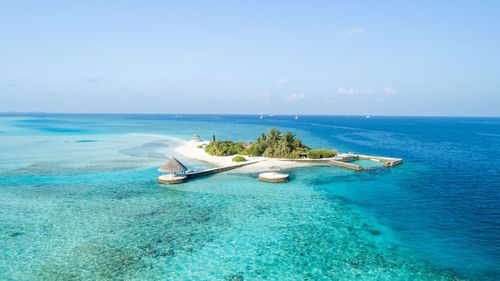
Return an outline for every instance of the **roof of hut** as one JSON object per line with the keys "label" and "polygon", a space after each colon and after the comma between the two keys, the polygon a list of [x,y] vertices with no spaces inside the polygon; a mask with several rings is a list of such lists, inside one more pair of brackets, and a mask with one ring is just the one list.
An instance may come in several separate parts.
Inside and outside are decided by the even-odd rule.
{"label": "roof of hut", "polygon": [[249,148],[252,144],[252,142],[245,142],[242,144],[244,148]]}
{"label": "roof of hut", "polygon": [[172,158],[162,165],[160,166],[159,170],[160,172],[171,173],[182,172],[187,170],[187,167],[185,166],[174,157]]}
{"label": "roof of hut", "polygon": [[270,169],[268,170],[273,171],[281,171],[282,169],[278,166],[272,166],[268,168]]}

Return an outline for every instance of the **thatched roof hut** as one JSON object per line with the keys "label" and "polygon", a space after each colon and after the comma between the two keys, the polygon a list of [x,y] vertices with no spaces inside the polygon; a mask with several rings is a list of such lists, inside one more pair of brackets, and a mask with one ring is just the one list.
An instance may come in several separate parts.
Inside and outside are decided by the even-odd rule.
{"label": "thatched roof hut", "polygon": [[278,166],[271,166],[270,168],[269,166],[269,171],[277,171],[275,172],[280,171],[283,170]]}
{"label": "thatched roof hut", "polygon": [[185,166],[174,157],[172,158],[162,165],[160,167],[158,170],[158,171],[166,173],[184,173],[187,169],[187,167]]}
{"label": "thatched roof hut", "polygon": [[243,146],[245,149],[249,148],[252,144],[252,142],[245,142],[244,141]]}
{"label": "thatched roof hut", "polygon": [[258,178],[259,178],[260,181],[272,183],[281,183],[288,182],[289,180],[289,175],[284,173],[272,172],[263,172],[265,173],[260,173]]}

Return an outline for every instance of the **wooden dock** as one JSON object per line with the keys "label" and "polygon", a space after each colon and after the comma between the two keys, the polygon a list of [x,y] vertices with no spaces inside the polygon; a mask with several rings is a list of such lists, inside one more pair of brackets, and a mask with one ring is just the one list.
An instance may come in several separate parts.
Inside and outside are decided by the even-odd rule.
{"label": "wooden dock", "polygon": [[[329,158],[324,159],[277,159],[277,160],[298,162],[315,163],[328,165],[332,165],[356,171],[361,171],[370,170],[374,168],[366,168],[360,165],[355,164],[344,161],[336,160]],[[249,165],[253,164],[258,163],[266,160],[259,160],[257,161],[247,162],[224,167],[219,167],[190,173],[186,175],[188,179],[193,178],[204,176],[227,171]],[[364,160],[374,161],[383,163],[383,167],[393,167],[402,164],[403,159],[399,158],[383,157],[379,156],[361,155],[353,155],[355,160],[359,159]]]}
{"label": "wooden dock", "polygon": [[359,159],[363,160],[367,160],[379,162],[382,162],[384,167],[393,167],[399,165],[403,163],[403,159],[401,158],[395,158],[376,156],[362,155],[358,155]]}
{"label": "wooden dock", "polygon": [[336,160],[328,159],[327,162],[328,163],[332,165],[338,166],[344,168],[351,169],[349,170],[362,171],[367,169],[363,167],[362,166],[346,162]]}
{"label": "wooden dock", "polygon": [[228,166],[212,168],[199,171],[192,172],[186,174],[187,179],[190,179],[205,176],[212,175],[218,173],[227,171],[238,168],[258,163],[262,161],[263,160],[259,160],[257,161],[252,161]]}
{"label": "wooden dock", "polygon": [[311,163],[327,165],[332,165],[348,169],[357,171],[361,171],[366,170],[364,167],[350,163],[342,161],[331,159],[333,158],[325,158],[321,159],[281,159],[279,160],[285,161],[289,161],[305,163]]}
{"label": "wooden dock", "polygon": [[[362,171],[371,170],[375,168],[366,168],[360,165],[354,164],[348,162],[360,159],[361,160],[366,160],[379,162],[383,163],[383,166],[388,168],[396,166],[402,164],[403,159],[399,158],[394,158],[377,156],[361,155],[356,155],[352,154],[352,159],[348,160],[328,158],[320,159],[277,159],[275,160],[287,161],[300,162],[313,163],[327,165],[332,165],[356,171]],[[235,169],[265,161],[267,161],[264,159],[260,160],[252,161],[221,167],[217,167],[203,170],[199,171],[195,171],[190,173],[184,174],[186,180],[210,175]],[[160,183],[165,183],[160,178],[159,180]]]}
{"label": "wooden dock", "polygon": [[360,160],[367,160],[372,161],[379,162],[383,163],[383,166],[388,168],[396,166],[403,163],[403,158],[396,158],[376,156],[351,154],[349,158],[337,160],[332,158],[318,159],[280,159],[285,161],[289,161],[324,164],[327,165],[332,165],[356,171],[361,171],[372,170],[376,168],[366,168],[360,165],[350,163],[351,161]]}

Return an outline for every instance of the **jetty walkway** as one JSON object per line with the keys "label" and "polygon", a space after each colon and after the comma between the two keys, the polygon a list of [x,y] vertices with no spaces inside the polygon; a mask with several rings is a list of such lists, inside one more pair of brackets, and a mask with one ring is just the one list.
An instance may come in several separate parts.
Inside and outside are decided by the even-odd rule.
{"label": "jetty walkway", "polygon": [[332,165],[352,170],[359,171],[372,170],[375,168],[366,168],[360,165],[349,163],[358,160],[367,160],[372,161],[379,162],[383,163],[383,166],[388,168],[396,166],[402,164],[403,160],[402,158],[396,158],[376,156],[365,155],[347,154],[342,154],[332,158],[316,159],[292,159],[294,160],[287,159],[283,159],[284,161],[288,161],[303,162],[325,164]]}
{"label": "jetty walkway", "polygon": [[255,161],[251,161],[228,166],[211,168],[199,171],[195,171],[186,173],[181,175],[176,175],[172,177],[168,177],[162,176],[158,177],[158,182],[161,184],[171,184],[182,183],[187,180],[199,177],[212,175],[218,173],[223,172],[242,167],[258,163],[265,160],[257,160]]}
{"label": "jetty walkway", "polygon": [[399,165],[403,163],[403,159],[401,158],[394,158],[377,156],[361,155],[357,155],[359,159],[364,160],[368,160],[372,161],[381,162],[383,163],[384,167],[393,167]]}
{"label": "jetty walkway", "polygon": [[[376,156],[348,154],[340,154],[333,158],[313,159],[275,159],[275,160],[299,162],[304,163],[313,163],[327,165],[332,165],[356,171],[361,171],[372,170],[376,168],[366,168],[357,164],[349,163],[358,160],[368,160],[382,163],[384,167],[389,168],[402,164],[403,160],[402,158],[395,158]],[[157,179],[159,183],[181,183],[187,180],[200,177],[212,175],[214,174],[231,170],[258,163],[263,161],[267,161],[267,159],[260,159],[258,160],[250,161],[222,167],[218,167],[197,171],[189,172],[176,177],[167,177],[161,176]]]}
{"label": "jetty walkway", "polygon": [[[275,160],[285,161],[289,161],[307,163],[315,163],[328,165],[332,165],[352,170],[359,171],[370,170],[374,168],[366,168],[360,165],[349,163],[356,160],[366,160],[378,162],[382,162],[384,167],[393,167],[403,163],[403,158],[395,158],[376,156],[348,154],[350,155],[332,158],[316,159],[298,159],[276,158]],[[261,160],[252,161],[223,167],[219,167],[188,173],[186,175],[187,179],[205,176],[227,171],[238,168],[268,160],[267,159],[263,159]]]}
{"label": "jetty walkway", "polygon": [[266,160],[257,160],[255,161],[251,161],[233,165],[221,167],[212,168],[199,171],[196,171],[189,173],[186,174],[186,178],[188,179],[200,177],[214,174],[227,171],[238,168],[258,163]]}

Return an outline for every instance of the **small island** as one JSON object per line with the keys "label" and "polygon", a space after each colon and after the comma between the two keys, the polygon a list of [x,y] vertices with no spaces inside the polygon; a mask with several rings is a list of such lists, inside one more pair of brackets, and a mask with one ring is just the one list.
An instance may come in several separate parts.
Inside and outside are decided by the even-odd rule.
{"label": "small island", "polygon": [[[276,128],[272,128],[266,133],[261,133],[254,142],[247,142],[227,140],[217,140],[215,134],[210,141],[203,141],[198,135],[175,149],[176,153],[186,157],[211,163],[217,167],[200,171],[194,171],[183,169],[176,171],[170,170],[169,177],[182,176],[186,179],[204,176],[238,168],[238,172],[261,173],[259,180],[271,182],[287,182],[289,176],[274,170],[281,170],[314,165],[335,166],[356,171],[362,171],[374,169],[373,167],[364,167],[358,163],[350,163],[360,160],[379,162],[381,167],[391,167],[401,164],[403,160],[399,158],[394,158],[353,154],[349,153],[339,153],[335,150],[324,148],[312,148],[306,145],[293,132],[289,131],[282,133]],[[161,177],[160,183],[169,183],[168,177]],[[286,179],[281,176],[286,175]]]}
{"label": "small island", "polygon": [[335,150],[324,149],[312,149],[303,144],[302,140],[296,137],[295,132],[287,131],[282,134],[277,128],[271,128],[267,134],[263,133],[258,137],[254,143],[236,142],[230,140],[218,141],[213,135],[213,140],[207,145],[204,148],[209,155],[216,156],[244,155],[252,157],[280,158],[291,159],[317,159],[334,157],[337,153]]}

